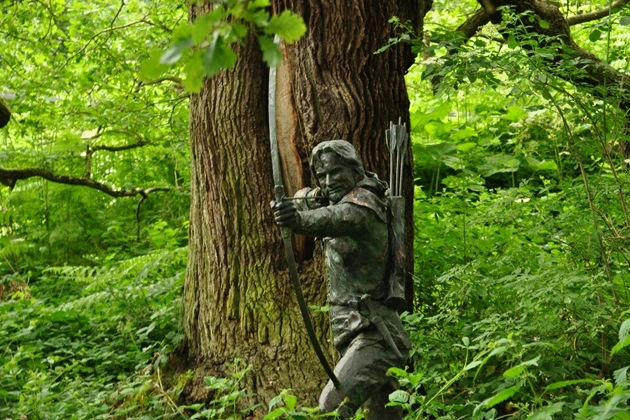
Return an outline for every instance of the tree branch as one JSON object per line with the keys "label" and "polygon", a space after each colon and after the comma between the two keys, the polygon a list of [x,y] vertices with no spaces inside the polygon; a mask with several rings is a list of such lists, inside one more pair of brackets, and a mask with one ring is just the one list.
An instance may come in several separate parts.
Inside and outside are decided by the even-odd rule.
{"label": "tree branch", "polygon": [[603,9],[596,11],[577,15],[567,18],[567,23],[571,26],[592,21],[596,20],[601,19],[613,13],[614,13],[625,5],[630,3],[630,0],[617,0],[611,7],[607,7]]}
{"label": "tree branch", "polygon": [[153,192],[162,191],[170,191],[171,187],[132,188],[134,189],[117,189],[106,184],[86,178],[82,178],[65,175],[56,175],[46,169],[40,168],[6,169],[0,168],[0,183],[11,188],[13,188],[18,180],[22,180],[34,177],[40,177],[52,182],[68,185],[79,186],[84,186],[90,188],[95,189],[113,197],[128,197],[140,195],[142,197],[146,197]]}
{"label": "tree branch", "polygon": [[148,81],[139,81],[136,88],[137,92],[141,87],[146,86],[158,84],[167,81],[173,82],[175,84],[175,88],[181,91],[184,91],[183,81],[180,77],[174,76],[166,76]]}
{"label": "tree branch", "polygon": [[0,128],[2,128],[7,125],[10,119],[11,113],[7,105],[2,97],[0,97]]}
{"label": "tree branch", "polygon": [[90,146],[90,152],[94,152],[102,150],[113,152],[122,151],[145,146],[150,143],[142,141],[141,142],[123,145],[117,146],[106,145],[102,145]]}
{"label": "tree branch", "polygon": [[[561,78],[583,88],[588,88],[592,94],[600,97],[604,95],[600,87],[606,86],[608,90],[607,97],[611,93],[619,99],[621,108],[626,111],[630,110],[630,94],[627,89],[630,85],[630,76],[620,72],[576,44],[570,34],[570,27],[564,16],[556,6],[545,0],[492,0],[492,4],[497,10],[492,18],[501,18],[500,6],[507,6],[513,9],[515,13],[520,14],[528,12],[540,18],[526,24],[514,28],[526,39],[532,33],[544,35],[555,41],[561,41],[558,45],[554,45],[555,53],[549,60],[549,71]],[[575,68],[581,71],[578,73],[565,71],[560,64],[570,61],[575,63]],[[546,26],[542,26],[541,21],[546,21]],[[540,46],[545,46],[543,40]]]}
{"label": "tree branch", "polygon": [[484,8],[479,9],[457,28],[457,31],[464,33],[466,39],[473,37],[479,30],[482,27],[489,23],[491,19],[490,15],[489,15]]}

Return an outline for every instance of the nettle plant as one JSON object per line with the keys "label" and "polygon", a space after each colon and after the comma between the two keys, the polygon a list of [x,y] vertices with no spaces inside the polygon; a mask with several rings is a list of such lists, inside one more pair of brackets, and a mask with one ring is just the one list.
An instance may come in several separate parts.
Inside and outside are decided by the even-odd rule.
{"label": "nettle plant", "polygon": [[[539,419],[549,419],[555,416],[572,416],[582,419],[592,418],[605,419],[627,417],[630,397],[629,364],[613,371],[613,379],[584,378],[563,380],[540,386],[540,375],[547,375],[552,365],[543,355],[527,358],[548,347],[554,350],[552,345],[538,342],[526,344],[512,337],[484,343],[473,344],[465,335],[459,344],[454,345],[464,351],[464,359],[459,363],[453,363],[451,376],[446,378],[434,374],[412,373],[399,369],[391,369],[390,373],[400,379],[402,389],[390,395],[390,404],[403,407],[408,414],[406,418],[422,419],[427,417],[456,418],[465,413],[466,418],[483,419],[509,417],[523,417]],[[630,344],[630,319],[620,325],[619,340],[610,351],[611,358],[626,349]],[[494,371],[502,364],[510,367],[501,371],[493,382],[484,381],[484,371]],[[459,390],[457,384],[465,379],[469,385]],[[485,387],[488,391],[485,399],[478,398]],[[627,363],[627,356],[623,361]]]}

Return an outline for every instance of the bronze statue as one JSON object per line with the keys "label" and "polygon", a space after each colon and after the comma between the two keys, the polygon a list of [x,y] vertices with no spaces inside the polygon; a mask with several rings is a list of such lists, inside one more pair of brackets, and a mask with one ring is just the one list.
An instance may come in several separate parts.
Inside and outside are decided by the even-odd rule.
{"label": "bronze statue", "polygon": [[395,264],[392,255],[392,211],[387,182],[380,181],[375,174],[365,171],[356,150],[348,141],[333,140],[320,143],[314,148],[311,163],[311,171],[318,187],[301,189],[296,195],[297,200],[280,200],[273,205],[276,223],[297,233],[323,238],[325,250],[329,302],[334,344],[341,357],[320,397],[319,405],[322,412],[338,411],[342,418],[351,418],[359,407],[364,406],[367,419],[402,419],[402,411],[397,407],[385,407],[389,394],[398,387],[396,380],[385,374],[390,367],[404,367],[410,347],[410,342],[392,302],[392,268]]}

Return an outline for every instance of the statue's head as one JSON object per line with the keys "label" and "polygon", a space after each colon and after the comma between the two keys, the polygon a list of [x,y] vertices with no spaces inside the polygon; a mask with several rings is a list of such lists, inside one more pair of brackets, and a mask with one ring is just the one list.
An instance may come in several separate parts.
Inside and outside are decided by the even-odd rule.
{"label": "statue's head", "polygon": [[318,185],[324,194],[332,203],[336,203],[353,189],[359,182],[365,178],[365,172],[361,160],[352,144],[344,140],[333,140],[320,143],[314,148],[310,167]]}

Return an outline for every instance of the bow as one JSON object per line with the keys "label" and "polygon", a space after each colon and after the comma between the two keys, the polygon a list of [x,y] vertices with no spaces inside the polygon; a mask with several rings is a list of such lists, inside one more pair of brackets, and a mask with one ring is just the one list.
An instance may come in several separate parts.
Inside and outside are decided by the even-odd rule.
{"label": "bow", "polygon": [[[296,295],[299,306],[309,338],[317,356],[324,369],[336,388],[341,388],[341,383],[334,373],[325,357],[321,347],[317,339],[309,312],[303,295],[293,251],[291,229],[286,227],[280,227],[282,237],[290,275]],[[285,198],[276,129],[276,66],[270,66],[269,79],[269,95],[268,108],[272,166],[274,182],[275,199],[278,203]],[[279,37],[275,36],[274,42],[277,46],[279,43]]]}

